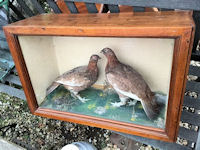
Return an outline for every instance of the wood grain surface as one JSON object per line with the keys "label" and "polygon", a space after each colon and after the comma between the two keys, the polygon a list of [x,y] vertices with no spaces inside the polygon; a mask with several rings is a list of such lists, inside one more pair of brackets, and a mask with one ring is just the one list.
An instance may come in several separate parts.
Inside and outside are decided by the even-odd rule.
{"label": "wood grain surface", "polygon": [[[136,135],[154,139],[172,142],[175,141],[177,136],[181,111],[182,107],[185,86],[192,46],[194,34],[194,23],[192,19],[192,13],[188,11],[182,11],[178,12],[153,12],[137,13],[107,14],[75,14],[77,15],[69,14],[46,14],[33,17],[9,25],[4,27],[5,34],[21,80],[25,92],[29,107],[32,113],[38,115],[51,118],[99,127],[103,128]],[[71,113],[39,108],[35,96],[25,62],[22,53],[20,45],[17,36],[21,35],[38,35],[71,36],[112,37],[141,37],[148,38],[146,37],[174,38],[175,42],[172,68],[167,112],[166,129],[162,129],[127,123],[123,122],[76,114]]]}

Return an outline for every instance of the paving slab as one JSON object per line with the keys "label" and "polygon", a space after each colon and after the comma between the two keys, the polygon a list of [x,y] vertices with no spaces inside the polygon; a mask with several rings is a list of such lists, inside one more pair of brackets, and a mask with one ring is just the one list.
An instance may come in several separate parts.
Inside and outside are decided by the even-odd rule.
{"label": "paving slab", "polygon": [[3,139],[3,138],[0,137],[0,149],[5,150],[27,150],[15,144]]}

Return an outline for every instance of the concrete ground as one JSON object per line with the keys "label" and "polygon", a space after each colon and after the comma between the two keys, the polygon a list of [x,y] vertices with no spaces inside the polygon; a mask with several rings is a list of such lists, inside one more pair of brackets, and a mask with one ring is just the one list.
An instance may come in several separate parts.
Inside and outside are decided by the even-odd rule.
{"label": "concrete ground", "polygon": [[0,149],[5,150],[25,150],[25,149],[13,143],[9,142],[5,140],[0,137]]}

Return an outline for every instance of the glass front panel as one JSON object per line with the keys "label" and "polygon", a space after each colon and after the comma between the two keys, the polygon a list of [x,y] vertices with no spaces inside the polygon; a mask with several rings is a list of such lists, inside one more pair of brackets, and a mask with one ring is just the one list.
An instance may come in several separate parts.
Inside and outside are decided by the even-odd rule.
{"label": "glass front panel", "polygon": [[[124,38],[102,37],[74,37],[52,36],[18,36],[24,58],[26,63],[33,87],[39,106],[43,108],[48,108],[56,110],[69,112],[125,122],[160,128],[165,128],[166,113],[171,73],[174,44],[175,39],[159,38]],[[91,86],[85,86],[87,87],[80,90],[75,89],[74,86],[83,86],[84,83],[81,79],[79,83],[77,83],[76,78],[79,73],[85,69],[73,72],[73,79],[68,78],[70,73],[63,75],[66,72],[71,70],[76,67],[85,65],[86,67],[92,54],[98,54],[101,58],[97,63],[99,70],[99,74],[97,79],[90,79],[97,81]],[[129,69],[133,73],[123,81],[124,75],[115,77],[116,73],[109,78],[105,71],[107,59],[100,51],[106,47],[111,48],[123,67],[125,63],[135,70]],[[53,83],[57,83],[54,90],[47,94],[47,90]],[[112,78],[118,78],[123,83],[119,84],[115,83],[117,81],[111,81]],[[137,83],[142,83],[142,87],[134,85]],[[149,114],[154,114],[154,117],[151,118]],[[58,79],[54,82],[58,76],[63,76]],[[138,81],[132,82],[133,78]],[[110,70],[112,73],[112,66]],[[140,77],[134,77],[139,75]],[[137,80],[143,80],[141,82]],[[115,69],[119,67],[114,67]]]}

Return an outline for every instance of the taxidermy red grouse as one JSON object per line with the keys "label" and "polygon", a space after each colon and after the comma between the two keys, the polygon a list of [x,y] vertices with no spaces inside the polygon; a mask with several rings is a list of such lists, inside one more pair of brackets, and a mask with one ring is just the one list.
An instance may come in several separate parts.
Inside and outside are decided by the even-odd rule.
{"label": "taxidermy red grouse", "polygon": [[55,80],[50,87],[47,88],[47,95],[51,93],[54,90],[60,85],[62,85],[68,90],[69,90],[72,96],[79,99],[79,100],[84,103],[89,99],[83,98],[77,93],[91,86],[97,81],[98,77],[98,70],[97,63],[100,58],[98,55],[92,55],[90,58],[88,66],[83,66],[77,67],[71,70],[66,72],[60,76],[55,79]]}
{"label": "taxidermy red grouse", "polygon": [[134,100],[136,100],[134,104],[138,101],[140,101],[146,114],[149,119],[155,119],[159,112],[159,105],[155,100],[155,95],[151,90],[141,75],[135,70],[131,67],[120,62],[117,58],[114,52],[109,48],[105,48],[100,52],[102,53],[106,56],[107,60],[107,64],[105,70],[106,77],[108,82],[118,94],[121,101],[113,103],[111,104],[115,107],[119,107],[125,105],[128,99],[130,98]]}

